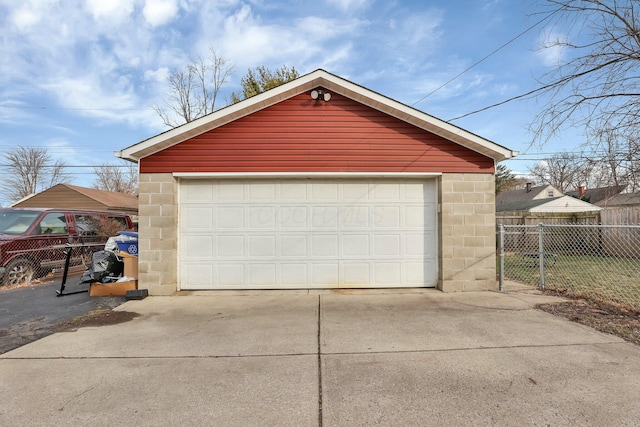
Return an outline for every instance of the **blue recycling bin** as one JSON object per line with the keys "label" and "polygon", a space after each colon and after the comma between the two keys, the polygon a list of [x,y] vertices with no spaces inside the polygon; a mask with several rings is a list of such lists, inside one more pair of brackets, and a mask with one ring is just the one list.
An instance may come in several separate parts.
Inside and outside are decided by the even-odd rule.
{"label": "blue recycling bin", "polygon": [[114,240],[120,252],[125,252],[133,256],[138,256],[138,232],[126,231],[119,231],[115,237],[109,238]]}

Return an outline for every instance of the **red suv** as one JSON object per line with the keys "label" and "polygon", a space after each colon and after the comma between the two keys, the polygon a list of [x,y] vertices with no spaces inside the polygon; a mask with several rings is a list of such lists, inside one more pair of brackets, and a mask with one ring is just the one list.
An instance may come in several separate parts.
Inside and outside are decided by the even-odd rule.
{"label": "red suv", "polygon": [[92,253],[103,248],[106,240],[118,230],[134,230],[134,225],[130,217],[123,213],[98,211],[38,208],[5,208],[0,210],[0,284],[9,285],[29,282],[33,279],[44,276],[52,270],[64,268],[65,258],[65,244],[69,243],[73,245],[70,265],[80,265]]}

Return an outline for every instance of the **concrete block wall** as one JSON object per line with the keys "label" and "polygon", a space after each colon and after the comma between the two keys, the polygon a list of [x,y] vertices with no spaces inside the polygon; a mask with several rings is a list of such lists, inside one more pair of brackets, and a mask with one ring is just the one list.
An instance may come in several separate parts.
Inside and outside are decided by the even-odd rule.
{"label": "concrete block wall", "polygon": [[162,174],[151,174],[141,173],[139,180],[139,254],[138,277],[139,288],[148,290],[151,295],[171,295],[176,292],[177,280],[177,216],[178,212],[177,205],[178,188],[177,181],[170,173]]}
{"label": "concrete block wall", "polygon": [[440,229],[439,243],[440,257],[440,275],[438,287],[446,292],[490,290],[497,290],[496,274],[495,205],[495,179],[493,174],[454,173],[446,173],[441,176],[439,193],[440,211],[439,217]]}

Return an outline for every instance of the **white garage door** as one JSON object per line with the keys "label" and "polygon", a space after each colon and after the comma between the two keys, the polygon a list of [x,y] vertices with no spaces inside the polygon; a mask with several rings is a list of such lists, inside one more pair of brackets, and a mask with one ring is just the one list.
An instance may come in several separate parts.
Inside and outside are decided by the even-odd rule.
{"label": "white garage door", "polygon": [[320,180],[316,179],[278,180],[194,180],[182,179],[180,183],[179,204],[179,288],[183,290],[222,289],[239,289],[393,287],[435,287],[437,280],[437,244],[436,179],[410,180]]}

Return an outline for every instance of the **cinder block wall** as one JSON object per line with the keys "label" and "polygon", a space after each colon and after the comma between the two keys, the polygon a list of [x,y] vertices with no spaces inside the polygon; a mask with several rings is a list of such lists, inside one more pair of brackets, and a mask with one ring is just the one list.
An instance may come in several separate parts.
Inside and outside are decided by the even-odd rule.
{"label": "cinder block wall", "polygon": [[139,288],[148,290],[151,295],[173,295],[176,291],[177,277],[177,181],[170,173],[162,174],[151,174],[141,173],[139,181],[139,267],[138,276]]}
{"label": "cinder block wall", "polygon": [[490,290],[497,290],[495,253],[496,249],[495,232],[495,179],[493,174],[450,173],[441,175],[439,196],[441,208],[439,216],[440,230],[439,244],[440,254],[440,275],[438,287],[446,292]]}

